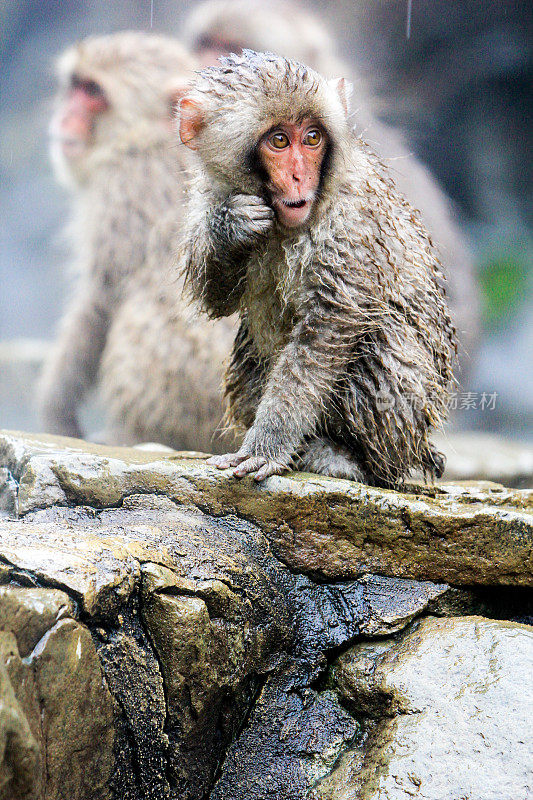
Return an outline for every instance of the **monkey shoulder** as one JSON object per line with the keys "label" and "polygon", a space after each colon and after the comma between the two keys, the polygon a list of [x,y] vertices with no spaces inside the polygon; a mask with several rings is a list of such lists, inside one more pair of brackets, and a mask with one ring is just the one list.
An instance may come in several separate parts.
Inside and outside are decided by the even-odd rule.
{"label": "monkey shoulder", "polygon": [[[355,269],[363,263],[378,280],[382,278],[391,283],[409,290],[409,282],[416,286],[431,284],[440,276],[440,265],[438,253],[422,221],[419,213],[399,191],[383,165],[379,162],[355,188],[350,202],[341,202],[339,212],[335,215],[336,237],[339,241],[347,241],[352,254]],[[338,229],[344,227],[345,235]],[[343,211],[345,205],[348,211]]]}

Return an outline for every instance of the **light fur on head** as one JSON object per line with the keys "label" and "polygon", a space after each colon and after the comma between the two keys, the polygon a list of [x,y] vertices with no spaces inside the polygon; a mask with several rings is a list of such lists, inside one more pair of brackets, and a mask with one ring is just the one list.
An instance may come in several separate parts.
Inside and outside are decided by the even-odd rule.
{"label": "light fur on head", "polygon": [[340,63],[334,58],[335,46],[323,22],[299,3],[288,0],[209,0],[196,6],[186,20],[183,31],[183,38],[193,51],[199,51],[211,41],[230,46],[235,52],[247,47],[259,52],[271,51],[309,65],[327,77],[333,77],[341,72]]}
{"label": "light fur on head", "polygon": [[[207,68],[200,72],[187,93],[187,99],[197,103],[202,110],[204,124],[197,136],[196,146],[207,173],[221,185],[229,190],[236,187],[250,194],[260,194],[261,182],[252,167],[256,144],[266,132],[281,121],[299,121],[309,117],[320,123],[328,135],[330,146],[330,166],[325,175],[322,187],[322,196],[327,197],[334,189],[339,177],[343,175],[352,156],[353,133],[347,120],[348,100],[344,80],[330,83],[315,71],[296,61],[272,54],[245,50],[241,54],[219,58],[220,66]],[[220,159],[220,147],[223,140],[229,143],[224,159]]]}

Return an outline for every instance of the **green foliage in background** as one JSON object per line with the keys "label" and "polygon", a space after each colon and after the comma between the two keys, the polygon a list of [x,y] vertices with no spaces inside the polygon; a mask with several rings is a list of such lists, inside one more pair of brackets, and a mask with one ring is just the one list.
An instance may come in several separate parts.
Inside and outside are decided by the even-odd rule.
{"label": "green foliage in background", "polygon": [[531,262],[532,248],[528,246],[512,245],[506,248],[500,246],[487,253],[479,265],[479,279],[482,295],[482,310],[485,327],[490,330],[498,327],[514,314],[524,299],[526,293],[533,277],[533,268]]}

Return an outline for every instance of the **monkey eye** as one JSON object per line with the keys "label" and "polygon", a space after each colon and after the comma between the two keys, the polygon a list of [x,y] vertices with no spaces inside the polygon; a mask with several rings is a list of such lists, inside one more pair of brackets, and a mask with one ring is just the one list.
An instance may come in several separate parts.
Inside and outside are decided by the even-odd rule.
{"label": "monkey eye", "polygon": [[286,133],[279,131],[272,134],[269,138],[269,143],[273,148],[278,149],[284,149],[289,146],[290,142],[289,138]]}
{"label": "monkey eye", "polygon": [[104,97],[104,92],[101,86],[95,81],[81,78],[76,75],[74,75],[71,80],[71,89],[80,89],[87,95],[91,97]]}
{"label": "monkey eye", "polygon": [[314,129],[307,132],[305,135],[303,142],[306,145],[310,147],[317,147],[321,143],[322,139],[322,133],[318,129]]}
{"label": "monkey eye", "polygon": [[83,82],[83,88],[87,95],[95,97],[101,96],[103,95],[103,91],[99,84],[92,80],[88,80]]}

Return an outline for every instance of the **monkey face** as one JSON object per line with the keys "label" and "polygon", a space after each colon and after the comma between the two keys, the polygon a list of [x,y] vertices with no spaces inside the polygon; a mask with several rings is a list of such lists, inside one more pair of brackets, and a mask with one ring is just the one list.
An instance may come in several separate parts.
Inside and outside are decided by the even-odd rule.
{"label": "monkey face", "polygon": [[182,99],[179,108],[179,133],[182,143],[198,153],[206,174],[224,192],[235,192],[263,197],[274,210],[281,227],[296,228],[306,223],[322,207],[330,203],[344,179],[347,168],[353,159],[352,132],[347,119],[347,105],[343,82],[330,83],[304,65],[269,54],[244,51],[241,56],[232,55],[219,60],[220,66],[204,69]]}
{"label": "monkey face", "polygon": [[97,81],[81,78],[74,74],[64,99],[52,126],[52,135],[57,140],[63,156],[68,161],[74,161],[83,154],[91,144],[96,120],[109,106],[104,90]]}
{"label": "monkey face", "polygon": [[202,67],[216,66],[220,57],[230,53],[239,53],[243,47],[242,43],[230,41],[219,37],[206,34],[202,36],[195,42],[194,51],[197,56]]}
{"label": "monkey face", "polygon": [[311,119],[305,119],[300,123],[284,122],[276,126],[264,135],[258,145],[259,158],[268,178],[266,187],[279,222],[286,227],[292,228],[300,226],[309,218],[321,180],[321,170],[327,143],[327,136],[318,123]]}

